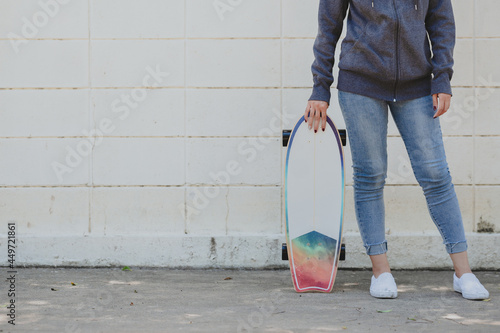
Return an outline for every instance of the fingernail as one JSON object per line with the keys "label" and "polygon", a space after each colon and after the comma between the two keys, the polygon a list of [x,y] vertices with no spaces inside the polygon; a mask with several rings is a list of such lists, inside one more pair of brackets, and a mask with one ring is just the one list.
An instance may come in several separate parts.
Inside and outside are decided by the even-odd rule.
{"label": "fingernail", "polygon": [[435,110],[437,110],[437,107],[435,106],[432,108]]}
{"label": "fingernail", "polygon": [[315,133],[317,133],[317,130],[314,130]]}
{"label": "fingernail", "polygon": [[307,119],[305,119],[306,124],[307,123]]}
{"label": "fingernail", "polygon": [[324,127],[322,130],[325,131]]}

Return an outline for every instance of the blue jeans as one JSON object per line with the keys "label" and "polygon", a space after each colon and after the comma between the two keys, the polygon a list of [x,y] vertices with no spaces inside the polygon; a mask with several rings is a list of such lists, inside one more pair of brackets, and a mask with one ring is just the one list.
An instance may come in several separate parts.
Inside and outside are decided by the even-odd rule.
{"label": "blue jeans", "polygon": [[389,108],[406,147],[416,179],[422,188],[426,199],[429,212],[442,237],[448,254],[466,251],[467,247],[461,214],[457,198],[448,168],[443,143],[439,119],[433,119],[434,111],[431,95],[407,101],[389,102],[343,91],[338,91],[339,102],[347,128],[353,163],[354,193],[356,216],[362,239],[368,255],[381,254],[387,252],[387,242],[385,238],[385,211],[383,193],[387,171],[387,129]]}

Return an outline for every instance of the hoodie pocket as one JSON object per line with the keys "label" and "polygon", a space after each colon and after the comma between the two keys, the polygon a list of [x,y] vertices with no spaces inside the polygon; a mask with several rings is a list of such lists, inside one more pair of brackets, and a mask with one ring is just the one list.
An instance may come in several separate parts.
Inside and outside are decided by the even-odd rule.
{"label": "hoodie pocket", "polygon": [[355,49],[359,42],[365,37],[366,33],[367,24],[363,29],[361,33],[358,37],[354,39],[350,36],[346,35],[346,36],[342,42],[341,49],[341,53],[339,59],[339,64],[340,66],[340,61],[350,54],[350,52]]}
{"label": "hoodie pocket", "polygon": [[388,36],[384,31],[389,31],[386,26],[382,26],[373,22],[366,24],[362,33],[356,40],[349,39],[347,35],[342,44],[342,48],[339,61],[339,69],[358,73],[366,76],[380,79],[391,80],[395,79],[393,53],[394,49],[393,36]]}

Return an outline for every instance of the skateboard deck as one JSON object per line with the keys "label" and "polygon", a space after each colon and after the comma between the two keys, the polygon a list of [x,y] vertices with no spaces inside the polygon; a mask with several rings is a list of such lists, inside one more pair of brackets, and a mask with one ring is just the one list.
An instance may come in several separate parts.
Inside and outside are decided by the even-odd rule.
{"label": "skateboard deck", "polygon": [[287,243],[286,248],[294,287],[296,292],[331,292],[336,275],[341,250],[343,219],[344,195],[344,166],[343,141],[345,144],[345,133],[342,138],[332,120],[327,115],[327,124],[324,132],[319,128],[317,133],[309,129],[302,115],[289,135],[284,174],[284,199]]}

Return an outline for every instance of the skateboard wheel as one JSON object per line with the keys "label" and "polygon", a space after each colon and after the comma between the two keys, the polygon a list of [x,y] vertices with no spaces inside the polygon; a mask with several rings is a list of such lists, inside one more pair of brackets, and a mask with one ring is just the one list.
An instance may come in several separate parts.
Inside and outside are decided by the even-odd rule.
{"label": "skateboard wheel", "polygon": [[287,244],[286,243],[282,243],[282,260],[288,260]]}
{"label": "skateboard wheel", "polygon": [[343,146],[346,146],[347,140],[347,133],[345,129],[338,129],[341,140]]}
{"label": "skateboard wheel", "polygon": [[341,261],[345,261],[345,254],[346,248],[345,244],[341,244],[340,255],[339,260]]}
{"label": "skateboard wheel", "polygon": [[283,130],[282,138],[283,140],[283,147],[287,147],[292,130]]}

